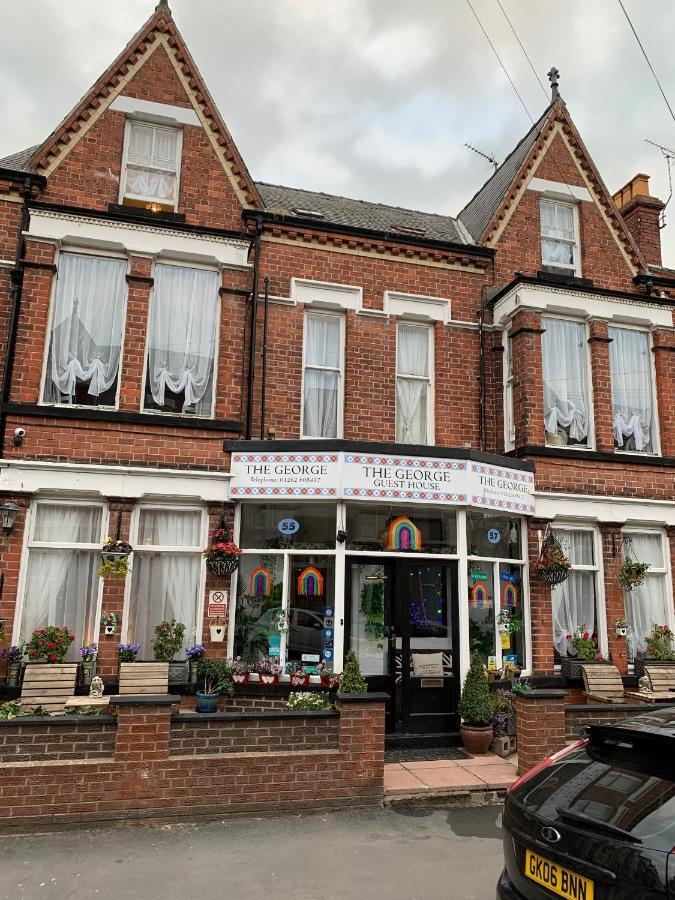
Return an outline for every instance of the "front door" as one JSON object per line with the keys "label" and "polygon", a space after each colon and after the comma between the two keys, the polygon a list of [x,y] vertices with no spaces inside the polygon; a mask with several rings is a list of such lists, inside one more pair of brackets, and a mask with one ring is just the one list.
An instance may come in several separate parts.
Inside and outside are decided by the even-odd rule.
{"label": "front door", "polygon": [[388,732],[428,734],[444,734],[458,730],[456,661],[458,657],[456,563],[448,561],[402,559],[351,558],[347,567],[347,595],[345,631],[345,648],[354,650],[371,691],[386,691],[390,696],[386,726]]}

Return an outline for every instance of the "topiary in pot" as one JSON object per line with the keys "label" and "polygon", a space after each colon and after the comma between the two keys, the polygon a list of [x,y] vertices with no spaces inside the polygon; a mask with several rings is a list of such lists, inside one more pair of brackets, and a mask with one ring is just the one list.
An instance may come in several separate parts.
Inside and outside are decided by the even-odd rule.
{"label": "topiary in pot", "polygon": [[346,655],[345,662],[339,685],[339,692],[345,694],[356,694],[368,692],[368,686],[361,672],[357,656],[354,651],[350,651]]}
{"label": "topiary in pot", "polygon": [[458,710],[462,719],[460,730],[462,741],[466,749],[472,754],[482,754],[487,752],[493,737],[493,724],[495,709],[495,700],[489,689],[487,677],[481,656],[475,652],[471,658],[471,665],[465,680]]}

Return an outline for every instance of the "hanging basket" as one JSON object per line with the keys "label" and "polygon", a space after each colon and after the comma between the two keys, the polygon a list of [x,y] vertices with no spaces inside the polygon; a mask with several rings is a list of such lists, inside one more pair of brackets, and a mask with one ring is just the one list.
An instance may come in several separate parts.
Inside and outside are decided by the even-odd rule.
{"label": "hanging basket", "polygon": [[624,591],[628,592],[640,586],[644,583],[646,573],[652,564],[640,562],[629,557],[627,557],[620,568],[618,574],[618,580]]}
{"label": "hanging basket", "polygon": [[560,543],[553,533],[549,523],[542,543],[539,558],[535,571],[538,578],[551,586],[562,584],[570,575],[570,563]]}
{"label": "hanging basket", "polygon": [[219,557],[207,558],[206,565],[209,572],[221,578],[231,575],[238,569],[240,560],[238,556],[232,556],[228,557]]}
{"label": "hanging basket", "polygon": [[210,545],[205,549],[204,554],[208,571],[220,578],[224,578],[231,575],[238,569],[241,553],[240,548],[232,542],[225,522],[222,517],[214,531]]}
{"label": "hanging basket", "polygon": [[539,569],[537,573],[539,579],[552,586],[558,585],[566,581],[570,574],[569,569],[561,568],[555,568],[551,567],[544,569]]}

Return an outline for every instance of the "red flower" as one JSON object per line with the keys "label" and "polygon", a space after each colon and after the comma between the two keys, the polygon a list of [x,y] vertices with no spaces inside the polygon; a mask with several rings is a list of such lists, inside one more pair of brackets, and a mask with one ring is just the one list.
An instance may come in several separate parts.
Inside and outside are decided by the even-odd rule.
{"label": "red flower", "polygon": [[51,650],[55,649],[55,645],[56,646],[54,642],[50,642],[47,647]]}
{"label": "red flower", "polygon": [[57,638],[56,643],[58,644],[62,644],[62,642],[61,638]]}
{"label": "red flower", "polygon": [[590,636],[589,632],[585,631],[584,633],[583,631],[583,638],[586,639],[586,640],[590,638]]}
{"label": "red flower", "polygon": [[52,662],[56,662],[57,660],[57,656],[53,654],[49,656],[49,661]]}

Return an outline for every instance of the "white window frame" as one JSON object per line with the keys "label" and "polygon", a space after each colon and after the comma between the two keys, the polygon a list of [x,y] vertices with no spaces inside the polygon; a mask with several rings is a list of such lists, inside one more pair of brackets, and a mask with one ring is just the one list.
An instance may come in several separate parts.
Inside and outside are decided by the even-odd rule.
{"label": "white window frame", "polygon": [[506,452],[515,449],[515,417],[513,391],[513,349],[512,340],[508,328],[502,331],[503,361],[503,399],[504,421],[504,448]]}
{"label": "white window frame", "polygon": [[75,255],[124,260],[127,264],[126,275],[130,269],[130,261],[127,255],[101,249],[88,247],[69,246],[63,249],[57,248],[55,252],[54,263],[57,269],[53,276],[50,290],[49,309],[43,352],[42,370],[38,405],[56,408],[114,410],[118,410],[121,390],[128,309],[128,283],[125,289],[125,306],[120,347],[120,359],[117,380],[114,406],[87,404],[62,404],[52,403],[44,399],[45,395],[47,380],[49,376],[48,364],[51,341],[60,256],[65,253]]}
{"label": "white window frame", "polygon": [[[588,416],[588,429],[586,445],[574,444],[566,444],[562,449],[575,451],[583,453],[588,451],[595,450],[595,436],[594,391],[591,354],[589,343],[590,334],[588,321],[577,318],[556,313],[550,314],[546,313],[541,316],[542,328],[545,328],[545,320],[554,319],[572,321],[584,326],[584,354],[586,373]],[[542,397],[544,384],[543,371],[543,356],[544,352],[543,343],[540,341],[542,369]],[[558,445],[547,444],[544,434],[545,445],[554,447]]]}
{"label": "white window frame", "polygon": [[[152,269],[153,285],[150,291],[147,314],[143,371],[141,385],[140,411],[146,415],[177,416],[187,419],[202,420],[211,420],[216,418],[216,405],[220,338],[222,304],[220,300],[220,293],[217,297],[217,310],[216,315],[212,386],[211,409],[209,416],[195,413],[186,413],[179,410],[169,410],[153,408],[145,408],[145,402],[149,352],[149,330],[153,306],[156,295],[154,284],[155,265],[159,264],[168,266],[173,265],[180,268],[190,268],[214,271],[214,266],[200,265],[192,262],[188,264],[170,259],[158,259],[153,264]],[[217,271],[220,275],[221,271],[219,267]]]}
{"label": "white window frame", "polygon": [[[614,447],[614,452],[643,457],[648,456],[661,456],[660,431],[660,426],[657,391],[656,371],[653,347],[653,333],[646,328],[629,324],[623,322],[617,323],[609,320],[608,327],[619,329],[640,331],[647,334],[649,354],[649,368],[651,383],[652,411],[651,437],[652,451],[627,450],[624,448]],[[610,405],[612,401],[612,374],[610,365]]]}
{"label": "white window frame", "polygon": [[[301,391],[301,416],[300,435],[302,439],[334,440],[343,438],[344,420],[344,379],[345,357],[345,314],[338,311],[331,311],[312,308],[305,310],[303,322],[303,341]],[[338,376],[337,419],[337,432],[336,439],[305,434],[305,373],[308,368],[314,370],[322,371],[337,372]],[[338,319],[340,324],[339,343],[339,368],[313,365],[308,365],[306,361],[306,350],[307,322],[309,317],[330,316]]]}
{"label": "white window frame", "polygon": [[[424,446],[435,446],[435,330],[434,325],[411,320],[404,318],[399,318],[396,322],[396,346],[395,397],[395,434],[398,433],[399,408],[397,387],[399,378],[424,382],[427,384],[427,434]],[[428,376],[419,376],[399,374],[399,326],[412,327],[427,330]]]}
{"label": "white window frame", "polygon": [[[592,533],[593,539],[593,565],[572,564],[571,571],[593,572],[594,576],[596,625],[596,631],[598,642],[598,649],[603,659],[607,659],[609,650],[608,643],[607,616],[604,577],[604,561],[602,541],[600,531],[596,525],[585,522],[562,522],[552,521],[551,526],[553,532],[562,532],[583,531]],[[560,671],[560,666],[556,664],[556,671]],[[550,640],[553,641],[553,633]],[[556,589],[551,587],[551,591]]]}
{"label": "white window frame", "polygon": [[[25,524],[17,589],[17,596],[11,642],[17,645],[21,642],[22,636],[21,630],[25,605],[29,558],[31,549],[69,549],[100,551],[105,537],[109,532],[109,509],[107,503],[94,500],[85,500],[81,498],[58,498],[42,497],[32,501],[26,512]],[[71,508],[75,506],[96,507],[102,509],[100,540],[96,543],[74,543],[62,541],[54,542],[35,541],[32,537],[37,519],[37,509],[40,505],[63,506]],[[100,621],[103,589],[103,579],[99,579],[94,622]],[[94,634],[90,640],[98,642],[98,634]],[[29,640],[31,635],[23,635],[23,640]]]}
{"label": "white window frame", "polygon": [[[540,245],[540,255],[542,267],[569,272],[573,276],[581,276],[581,249],[579,219],[579,208],[578,203],[564,201],[548,197],[541,197],[539,201],[540,207],[540,240],[546,238],[571,245],[573,249],[573,265],[556,262],[549,262],[544,260],[542,250]],[[544,234],[543,227],[543,218],[541,214],[542,204],[549,204],[557,207],[564,206],[572,209],[574,229],[574,241],[558,237],[554,237]]]}
{"label": "white window frame", "polygon": [[[135,549],[130,558],[125,585],[121,631],[121,641],[133,641],[133,635],[128,635],[129,617],[134,560],[137,556],[146,553],[161,553],[199,555],[200,561],[200,573],[198,587],[197,607],[195,614],[195,630],[194,643],[201,643],[203,638],[203,625],[205,598],[206,565],[202,550],[208,544],[209,534],[209,522],[207,509],[198,504],[177,504],[173,502],[157,502],[138,503],[132,510],[130,526],[130,542]],[[141,544],[139,540],[139,530],[141,513],[150,510],[158,510],[166,512],[197,512],[201,514],[199,546],[172,546]],[[188,639],[192,640],[188,633]]]}
{"label": "white window frame", "polygon": [[[179,127],[158,124],[149,120],[128,117],[125,122],[123,153],[118,201],[123,206],[125,198],[147,204],[157,204],[163,207],[169,205],[166,200],[149,198],[125,193],[126,176],[128,161],[131,127],[135,125],[141,125],[159,130],[170,131],[177,133],[176,149],[174,193],[173,202],[173,211],[177,211],[180,192],[180,183],[182,156],[183,129]],[[160,170],[156,170],[171,172],[171,170]]]}
{"label": "white window frame", "polygon": [[[673,582],[669,542],[666,530],[659,528],[642,527],[635,525],[627,525],[622,528],[621,532],[623,537],[639,534],[646,535],[655,535],[660,538],[664,565],[663,567],[655,568],[650,567],[645,577],[656,576],[665,577],[665,595],[667,610],[667,623],[671,629],[675,632],[675,606],[673,596]],[[621,558],[625,560],[625,551]],[[625,591],[624,593],[624,604],[625,602]]]}

